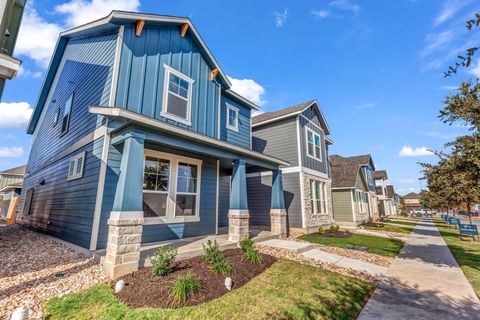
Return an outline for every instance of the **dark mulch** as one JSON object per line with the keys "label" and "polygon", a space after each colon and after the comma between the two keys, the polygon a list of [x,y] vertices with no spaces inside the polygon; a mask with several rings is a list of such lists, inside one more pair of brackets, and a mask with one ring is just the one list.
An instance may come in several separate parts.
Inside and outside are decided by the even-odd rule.
{"label": "dark mulch", "polygon": [[[172,308],[170,301],[169,293],[174,280],[179,276],[189,272],[201,281],[202,289],[200,293],[190,298],[185,304],[179,307],[196,305],[220,297],[228,292],[224,284],[226,279],[222,276],[211,273],[209,265],[200,256],[177,262],[173,273],[163,277],[153,275],[152,268],[143,268],[133,274],[127,275],[121,278],[125,281],[125,288],[116,296],[124,303],[134,308],[143,307]],[[233,266],[235,270],[231,276],[233,283],[233,290],[237,289],[248,282],[273,264],[276,260],[276,258],[261,253],[263,259],[261,264],[252,264],[248,262],[242,262],[243,252],[241,249],[230,249],[221,252]]]}
{"label": "dark mulch", "polygon": [[337,231],[334,233],[329,231],[325,231],[323,234],[319,234],[320,236],[336,238],[348,238],[352,237],[352,233],[344,231]]}

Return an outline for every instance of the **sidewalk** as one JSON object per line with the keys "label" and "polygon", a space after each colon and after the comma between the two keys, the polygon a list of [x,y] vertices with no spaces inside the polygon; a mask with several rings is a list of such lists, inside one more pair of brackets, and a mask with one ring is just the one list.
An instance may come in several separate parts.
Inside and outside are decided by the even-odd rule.
{"label": "sidewalk", "polygon": [[400,254],[394,261],[380,284],[357,319],[363,320],[380,319],[480,319],[480,301],[455,260],[434,223],[429,219],[425,219],[418,223]]}

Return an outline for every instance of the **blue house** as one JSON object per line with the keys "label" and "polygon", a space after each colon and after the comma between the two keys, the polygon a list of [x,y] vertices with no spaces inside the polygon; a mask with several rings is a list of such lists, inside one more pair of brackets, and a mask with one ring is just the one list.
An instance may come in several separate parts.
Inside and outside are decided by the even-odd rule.
{"label": "blue house", "polygon": [[246,173],[272,170],[271,207],[270,212],[272,233],[284,236],[286,232],[286,215],[280,166],[289,166],[287,162],[251,149],[251,112],[259,107],[229,89],[231,84],[191,22],[188,18],[115,11],[104,18],[61,33],[28,128],[28,133],[34,135],[23,187],[20,220],[31,227],[91,250],[106,249],[105,268],[112,278],[137,269],[140,244],[214,234],[222,227],[228,227],[229,240],[237,241],[249,237],[249,213]]}

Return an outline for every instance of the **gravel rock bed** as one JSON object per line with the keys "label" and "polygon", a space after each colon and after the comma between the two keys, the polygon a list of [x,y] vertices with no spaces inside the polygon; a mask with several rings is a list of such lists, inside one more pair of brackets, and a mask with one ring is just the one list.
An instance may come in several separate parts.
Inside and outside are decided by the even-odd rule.
{"label": "gravel rock bed", "polygon": [[259,252],[279,258],[287,259],[310,265],[319,266],[327,270],[338,273],[348,276],[357,278],[364,281],[375,285],[379,279],[370,275],[348,268],[343,268],[338,266],[334,264],[330,264],[317,261],[313,259],[308,259],[304,258],[301,254],[294,253],[288,250],[273,248],[269,246],[265,246],[260,243],[257,243],[256,246]]}
{"label": "gravel rock bed", "polygon": [[403,241],[404,241],[409,238],[409,235],[407,234],[393,232],[372,230],[364,229],[360,228],[356,228],[356,229],[351,230],[351,232],[361,234],[377,236],[381,237],[397,239]]}
{"label": "gravel rock bed", "polygon": [[101,268],[92,258],[88,258],[74,250],[53,240],[46,236],[16,225],[17,226],[0,226],[0,319],[9,319],[12,312],[20,306],[25,305],[28,309],[28,319],[43,319],[43,304],[50,298],[84,290],[95,284],[109,280]]}

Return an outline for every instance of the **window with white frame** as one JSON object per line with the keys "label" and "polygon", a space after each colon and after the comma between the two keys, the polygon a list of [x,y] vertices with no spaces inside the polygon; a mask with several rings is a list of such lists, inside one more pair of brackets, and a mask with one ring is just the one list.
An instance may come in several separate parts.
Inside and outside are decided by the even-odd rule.
{"label": "window with white frame", "polygon": [[312,158],[322,161],[321,146],[321,139],[320,135],[316,133],[307,127],[306,128],[306,137],[307,151],[307,155]]}
{"label": "window with white frame", "polygon": [[162,115],[173,120],[189,125],[191,125],[191,110],[192,88],[194,80],[167,65],[164,65],[165,69],[164,88],[164,93],[162,109]]}
{"label": "window with white frame", "polygon": [[70,159],[68,171],[68,176],[67,181],[78,179],[83,177],[84,166],[85,160],[85,152],[81,152],[83,153],[78,154]]}
{"label": "window with white frame", "polygon": [[323,182],[310,179],[310,197],[311,207],[312,213],[317,214],[327,213],[326,212],[326,194],[325,189],[327,184]]}
{"label": "window with white frame", "polygon": [[200,183],[202,161],[201,160],[150,150],[145,150],[144,178],[143,191],[143,204],[145,220],[145,224],[154,223],[171,223],[180,222],[199,221]]}
{"label": "window with white frame", "polygon": [[53,120],[53,127],[57,125],[60,115],[60,110],[58,107],[55,111],[54,117]]}
{"label": "window with white frame", "polygon": [[73,93],[72,93],[66,102],[65,105],[62,121],[62,125],[61,132],[63,134],[67,132],[68,132],[69,127],[70,117],[73,100]]}
{"label": "window with white frame", "polygon": [[227,129],[229,129],[238,132],[238,123],[239,109],[232,106],[233,105],[227,104],[226,103],[227,111],[227,116],[226,125]]}

